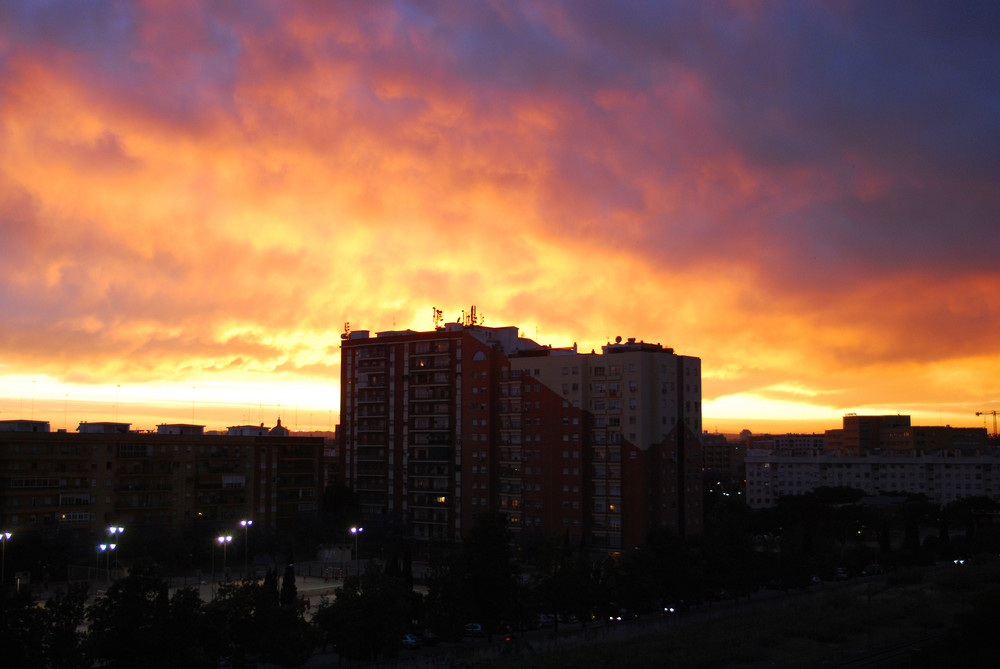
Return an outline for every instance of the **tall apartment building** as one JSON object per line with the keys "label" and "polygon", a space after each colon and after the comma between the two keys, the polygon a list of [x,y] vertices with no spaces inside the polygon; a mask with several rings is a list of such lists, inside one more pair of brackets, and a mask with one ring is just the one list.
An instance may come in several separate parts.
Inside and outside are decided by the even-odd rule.
{"label": "tall apartment building", "polygon": [[701,430],[700,359],[676,355],[660,345],[631,341],[606,345],[600,354],[542,346],[518,335],[516,327],[487,328],[473,323],[450,323],[431,331],[350,332],[342,341],[341,472],[347,485],[356,491],[367,522],[397,523],[418,539],[460,539],[481,511],[503,512],[514,532],[558,533],[598,548],[613,550],[640,543],[653,526],[669,527],[681,533],[701,530],[700,434]]}
{"label": "tall apartment building", "polygon": [[193,521],[226,525],[248,517],[259,527],[279,529],[303,514],[315,513],[321,491],[322,438],[292,437],[280,424],[274,428],[238,426],[225,435],[205,433],[202,425],[160,425],[156,432],[133,432],[127,423],[81,423],[77,432],[51,432],[48,421],[0,421],[0,526],[7,530],[41,528],[57,529],[81,536],[100,536],[109,524],[128,526],[177,527]]}

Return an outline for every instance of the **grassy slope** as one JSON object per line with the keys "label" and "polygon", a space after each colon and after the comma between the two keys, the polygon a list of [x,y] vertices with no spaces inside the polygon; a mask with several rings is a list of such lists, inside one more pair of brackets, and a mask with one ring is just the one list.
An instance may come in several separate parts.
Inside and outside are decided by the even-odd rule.
{"label": "grassy slope", "polygon": [[[497,667],[577,668],[642,667],[725,669],[823,667],[886,645],[922,637],[944,637],[924,650],[924,661],[934,667],[933,654],[942,653],[953,659],[956,649],[947,632],[957,629],[955,618],[983,605],[981,594],[1000,583],[1000,562],[987,565],[947,568],[932,579],[916,581],[920,573],[904,574],[889,586],[879,585],[869,597],[869,585],[851,585],[827,590],[815,596],[784,600],[783,605],[759,606],[720,619],[672,627],[658,627],[640,637],[618,641],[597,642],[522,659],[497,660],[489,665]],[[970,653],[979,652],[966,637],[961,650]],[[995,645],[996,641],[987,637],[982,643]]]}

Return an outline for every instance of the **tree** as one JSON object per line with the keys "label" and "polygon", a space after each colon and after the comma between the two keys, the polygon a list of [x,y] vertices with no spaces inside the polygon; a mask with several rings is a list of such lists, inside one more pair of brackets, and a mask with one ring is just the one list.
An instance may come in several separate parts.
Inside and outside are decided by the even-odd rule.
{"label": "tree", "polygon": [[401,636],[405,630],[406,616],[408,608],[408,593],[401,579],[389,576],[377,569],[367,569],[362,578],[350,577],[346,579],[344,585],[336,590],[334,600],[322,604],[313,619],[326,642],[333,644],[339,655],[352,660],[375,661],[380,656],[392,655],[399,649]]}
{"label": "tree", "polygon": [[941,515],[946,527],[957,527],[964,530],[964,538],[956,543],[958,552],[970,555],[979,552],[996,552],[1000,547],[997,532],[991,520],[1000,508],[1000,504],[987,496],[970,496],[953,501],[944,508]]}
{"label": "tree", "polygon": [[150,563],[141,563],[134,566],[127,577],[114,582],[105,595],[97,600],[86,612],[90,623],[90,632],[85,646],[92,661],[105,667],[122,668],[141,666],[153,669],[181,666],[190,667],[209,667],[215,664],[212,649],[205,648],[198,632],[204,628],[200,623],[200,602],[192,594],[178,593],[172,602],[168,595],[167,583],[159,574],[158,568]]}
{"label": "tree", "polygon": [[0,649],[2,649],[4,666],[41,668],[46,666],[42,641],[44,634],[44,623],[34,600],[27,590],[17,592],[4,588],[0,588]]}
{"label": "tree", "polygon": [[295,582],[294,564],[288,563],[285,568],[282,580],[279,602],[281,606],[293,606],[297,605],[297,588]]}
{"label": "tree", "polygon": [[42,625],[42,643],[46,666],[52,669],[83,669],[90,666],[81,650],[84,637],[80,630],[85,618],[85,604],[88,594],[88,586],[84,584],[74,584],[66,590],[59,589],[45,602],[45,606],[39,609]]}
{"label": "tree", "polygon": [[479,515],[477,522],[463,542],[464,601],[463,610],[469,615],[468,619],[482,623],[489,635],[499,630],[502,622],[508,622],[518,618],[519,590],[520,583],[516,566],[511,555],[511,537],[504,517],[496,513],[484,513]]}
{"label": "tree", "polygon": [[462,637],[465,623],[469,621],[464,610],[464,576],[462,554],[459,545],[436,543],[431,545],[426,579],[428,590],[424,603],[424,619],[426,627],[441,638],[447,640],[457,640]]}

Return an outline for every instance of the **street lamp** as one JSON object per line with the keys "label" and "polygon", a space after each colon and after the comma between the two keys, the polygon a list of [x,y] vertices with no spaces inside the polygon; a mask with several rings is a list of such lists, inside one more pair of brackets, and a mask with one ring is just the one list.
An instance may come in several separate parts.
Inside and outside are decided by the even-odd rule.
{"label": "street lamp", "polygon": [[232,542],[232,535],[223,535],[225,536],[220,536],[216,539],[222,546],[224,551],[224,555],[223,568],[224,578],[228,579],[226,575],[226,562],[227,548],[228,544]]}
{"label": "street lamp", "polygon": [[6,543],[12,538],[12,533],[6,531],[1,533],[0,534],[0,542],[2,542],[2,568],[0,568],[0,588],[5,584],[5,557]]}
{"label": "street lamp", "polygon": [[248,573],[248,530],[251,525],[252,527],[253,521],[246,518],[246,520],[240,520],[240,525],[244,528],[245,532],[245,540],[244,544],[245,552],[244,579]]}
{"label": "street lamp", "polygon": [[107,554],[107,580],[110,584],[110,564],[111,554],[115,549],[117,545],[113,543],[107,544],[103,543],[99,545],[100,552]]}
{"label": "street lamp", "polygon": [[[106,529],[111,538],[113,541],[116,535],[121,536],[125,528],[120,526],[110,526]],[[116,556],[116,567],[119,562]],[[112,545],[112,550],[114,550],[114,545]],[[109,555],[109,562],[110,560],[110,553]],[[119,537],[119,541],[121,540]]]}
{"label": "street lamp", "polygon": [[364,531],[363,527],[352,526],[349,531],[354,535],[355,543],[355,549],[354,554],[356,566],[356,576],[360,577],[359,566],[359,562],[358,539],[359,535]]}

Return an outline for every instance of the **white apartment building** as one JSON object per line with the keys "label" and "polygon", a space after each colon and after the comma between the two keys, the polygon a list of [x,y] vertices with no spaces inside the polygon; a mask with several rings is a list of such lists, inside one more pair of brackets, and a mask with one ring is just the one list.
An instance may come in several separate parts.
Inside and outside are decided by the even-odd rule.
{"label": "white apartment building", "polygon": [[943,505],[964,497],[983,496],[1000,501],[1000,458],[995,454],[955,457],[940,455],[902,456],[844,456],[834,455],[802,456],[780,455],[770,450],[750,450],[746,457],[746,501],[752,509],[774,506],[780,496],[805,494],[817,488],[845,486],[860,489],[869,495],[894,492],[922,493],[935,502]]}

